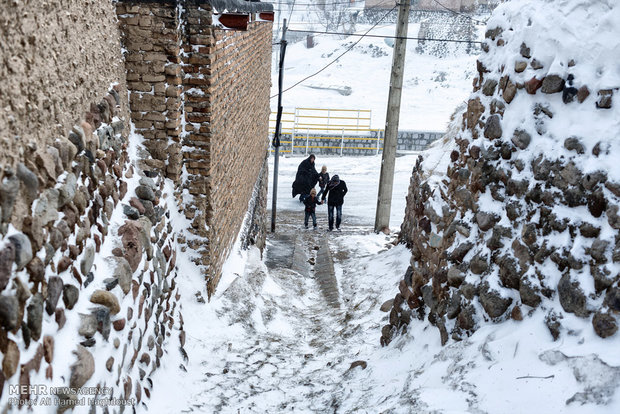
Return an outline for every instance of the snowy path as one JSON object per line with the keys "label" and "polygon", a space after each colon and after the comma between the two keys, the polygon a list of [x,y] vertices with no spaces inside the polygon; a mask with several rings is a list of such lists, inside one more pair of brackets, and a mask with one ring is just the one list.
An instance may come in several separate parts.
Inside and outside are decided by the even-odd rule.
{"label": "snowy path", "polygon": [[[211,341],[204,343],[216,353],[203,353],[204,360],[200,362],[204,385],[191,399],[192,403],[184,412],[279,412],[283,411],[308,412],[336,412],[344,397],[342,385],[347,379],[351,363],[356,361],[352,351],[358,344],[362,328],[353,315],[370,306],[377,307],[376,292],[362,292],[360,304],[349,300],[339,301],[339,288],[345,291],[344,298],[351,298],[356,271],[343,271],[338,282],[332,273],[333,280],[322,281],[315,277],[314,267],[308,263],[306,276],[287,268],[287,257],[302,248],[306,260],[325,254],[324,260],[332,259],[324,251],[327,239],[331,248],[348,244],[345,240],[357,235],[368,233],[369,225],[354,224],[341,233],[327,233],[323,231],[300,230],[297,214],[286,212],[281,219],[276,240],[296,241],[295,247],[270,242],[266,254],[266,265],[249,260],[242,278],[238,278],[222,293],[219,317],[238,328],[238,337],[224,337],[218,344]],[[339,248],[335,255],[336,260],[348,260],[353,254],[360,258],[375,253],[360,247],[351,249]],[[378,343],[379,333],[378,324],[375,329],[367,331],[365,340]]]}
{"label": "snowy path", "polygon": [[[268,249],[262,259],[257,249],[235,250],[228,260],[217,293],[206,304],[204,282],[183,254],[179,263],[179,284],[184,302],[182,307],[188,360],[182,360],[174,351],[161,360],[165,367],[153,377],[155,389],[148,412],[165,413],[474,413],[478,414],[547,412],[571,414],[618,413],[618,397],[614,395],[620,379],[617,343],[584,342],[583,334],[575,332],[554,343],[544,323],[544,312],[537,312],[522,322],[509,321],[494,325],[486,325],[466,340],[441,347],[438,330],[425,321],[413,321],[406,334],[395,339],[388,348],[379,346],[380,330],[389,317],[378,309],[383,302],[394,297],[412,255],[403,245],[393,246],[389,237],[371,232],[373,212],[378,166],[369,167],[376,159],[327,158],[330,167],[337,163],[351,193],[346,196],[343,233],[326,233],[326,207],[319,206],[317,213],[320,231],[302,230],[303,211],[298,201],[290,199],[290,180],[283,179],[280,191],[277,234],[269,236]],[[392,216],[392,229],[402,222],[406,189],[415,156],[397,158],[397,175]],[[308,259],[315,259],[315,271],[322,266],[316,255],[328,244],[334,263],[335,284],[321,283]],[[283,160],[282,177],[293,176],[300,158]],[[596,398],[613,401],[608,405],[599,405]],[[586,404],[565,402],[591,398]],[[359,367],[350,368],[355,361],[365,361]],[[426,162],[440,163],[430,155]],[[606,357],[602,362],[595,354]]]}
{"label": "snowy path", "polygon": [[[402,245],[387,251],[386,246],[393,247],[390,237],[371,232],[375,205],[371,193],[376,193],[380,157],[320,159],[328,164],[332,173],[340,173],[350,189],[345,203],[342,233],[327,233],[327,212],[323,205],[317,209],[318,231],[303,229],[303,205],[290,197],[291,179],[301,158],[282,159],[277,233],[269,236],[267,249],[262,259],[257,249],[246,251],[234,250],[226,265],[216,294],[207,303],[203,282],[187,256],[181,255],[179,281],[183,303],[183,329],[186,334],[185,348],[189,359],[183,360],[172,352],[162,362],[168,366],[152,379],[161,392],[154,393],[149,409],[158,412],[208,413],[265,412],[335,412],[347,400],[347,406],[357,407],[359,394],[372,385],[351,379],[363,368],[350,369],[352,363],[380,349],[379,338],[383,315],[379,310],[381,303],[393,296],[398,282],[407,267],[410,255]],[[393,228],[397,229],[403,219],[406,184],[394,191]],[[406,156],[397,160],[397,179],[407,184],[415,156]],[[332,272],[326,250],[328,246],[333,262]],[[381,251],[387,252],[378,264],[376,255]],[[385,279],[378,284],[375,278]]]}

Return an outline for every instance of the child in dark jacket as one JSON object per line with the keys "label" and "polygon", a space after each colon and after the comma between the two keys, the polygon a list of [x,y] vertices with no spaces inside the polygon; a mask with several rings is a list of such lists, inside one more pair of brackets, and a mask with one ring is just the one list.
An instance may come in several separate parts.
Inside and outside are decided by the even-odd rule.
{"label": "child in dark jacket", "polygon": [[330,178],[328,171],[327,173],[327,168],[324,164],[319,175],[319,184],[320,190],[318,194],[317,193],[317,198],[320,198],[324,191],[328,182],[329,182]]}
{"label": "child in dark jacket", "polygon": [[304,201],[305,207],[305,214],[304,225],[307,230],[309,217],[312,217],[313,225],[314,229],[318,228],[317,227],[316,216],[315,210],[317,205],[321,205],[322,203],[317,196],[316,190],[313,188],[310,193],[310,195],[306,197]]}

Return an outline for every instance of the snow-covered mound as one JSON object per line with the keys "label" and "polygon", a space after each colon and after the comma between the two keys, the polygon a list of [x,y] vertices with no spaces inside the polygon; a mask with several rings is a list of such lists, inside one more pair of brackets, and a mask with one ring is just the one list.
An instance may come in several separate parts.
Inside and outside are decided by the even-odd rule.
{"label": "snow-covered mound", "polygon": [[[387,344],[408,324],[410,333],[428,322],[438,328],[442,344],[473,341],[481,330],[488,334],[491,323],[509,324],[515,332],[521,331],[537,352],[538,363],[548,368],[562,363],[572,367],[577,386],[580,391],[563,400],[566,404],[579,403],[610,404],[620,381],[618,355],[610,352],[610,343],[617,343],[620,308],[620,92],[620,3],[615,1],[557,0],[515,0],[500,6],[490,18],[473,92],[453,141],[430,151],[452,150],[444,180],[428,179],[428,170],[437,164],[421,162],[414,169],[401,236],[412,251],[411,266],[399,288],[389,320],[382,330],[382,343]],[[615,373],[604,382],[588,382],[582,374],[593,360]],[[533,323],[547,327],[532,337]],[[441,158],[431,152],[430,159]]]}

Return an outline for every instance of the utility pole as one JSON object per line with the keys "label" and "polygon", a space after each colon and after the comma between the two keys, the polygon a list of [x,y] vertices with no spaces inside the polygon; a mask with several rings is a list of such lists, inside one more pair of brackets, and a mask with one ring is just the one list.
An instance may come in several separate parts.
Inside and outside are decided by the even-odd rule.
{"label": "utility pole", "polygon": [[406,40],[408,28],[408,21],[412,0],[400,0],[394,47],[385,129],[384,143],[375,222],[375,233],[389,228],[391,209],[397,141],[404,69],[406,49]]}
{"label": "utility pole", "polygon": [[276,127],[272,144],[275,149],[274,156],[273,192],[272,199],[271,232],[275,232],[276,224],[277,200],[278,179],[279,165],[279,148],[281,145],[280,139],[281,131],[282,104],[283,82],[284,69],[283,67],[286,47],[287,43],[285,39],[287,27],[287,20],[283,19],[283,25],[282,38],[280,43],[279,70],[279,76],[278,85],[279,89],[278,96],[278,103],[276,123]]}

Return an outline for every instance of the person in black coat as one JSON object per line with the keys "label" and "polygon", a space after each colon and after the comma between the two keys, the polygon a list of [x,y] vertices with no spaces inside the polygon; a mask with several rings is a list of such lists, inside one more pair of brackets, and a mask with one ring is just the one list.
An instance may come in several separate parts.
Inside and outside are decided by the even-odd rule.
{"label": "person in black coat", "polygon": [[327,197],[328,209],[328,215],[329,231],[333,231],[334,217],[334,209],[336,209],[336,229],[340,231],[340,226],[342,219],[342,206],[344,202],[344,197],[348,191],[348,189],[344,180],[340,180],[338,175],[334,175],[327,185],[322,197],[323,202]]}
{"label": "person in black coat", "polygon": [[309,217],[312,217],[313,225],[314,229],[318,228],[317,227],[316,215],[315,210],[317,205],[324,204],[319,199],[317,195],[316,190],[313,188],[308,196],[304,200],[305,208],[305,212],[304,225],[307,230]]}
{"label": "person in black coat", "polygon": [[292,197],[294,198],[297,194],[301,194],[300,203],[309,194],[311,189],[314,188],[318,180],[319,175],[315,167],[315,155],[311,154],[309,157],[301,162],[298,168],[295,180],[292,186]]}

